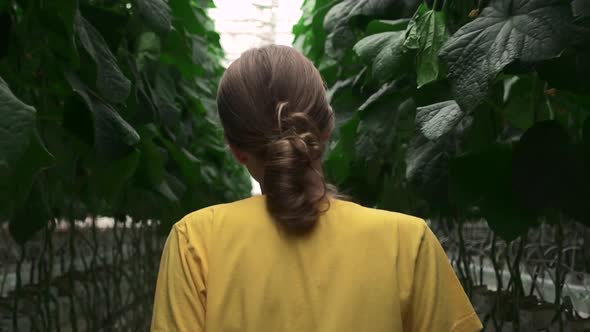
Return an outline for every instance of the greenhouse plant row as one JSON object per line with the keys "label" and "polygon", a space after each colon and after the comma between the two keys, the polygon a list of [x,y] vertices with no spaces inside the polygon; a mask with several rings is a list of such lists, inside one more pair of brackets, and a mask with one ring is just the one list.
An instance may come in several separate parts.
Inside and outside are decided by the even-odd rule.
{"label": "greenhouse plant row", "polygon": [[[336,115],[336,127],[324,157],[324,173],[343,196],[365,206],[424,217],[441,242],[486,331],[590,331],[590,35],[590,2],[581,0],[303,0],[301,19],[293,28],[293,45],[314,63],[324,79],[330,104]],[[233,160],[219,125],[215,97],[221,75],[224,53],[208,9],[215,5],[212,0],[132,0],[127,2],[104,0],[0,0],[0,331],[61,331],[149,330],[158,261],[171,226],[189,212],[218,203],[235,201],[251,195],[251,181],[245,169]]]}
{"label": "greenhouse plant row", "polygon": [[[399,1],[357,0],[340,1],[307,0],[303,6],[303,16],[293,30],[296,36],[294,44],[313,60],[327,83],[331,103],[337,115],[338,128],[325,162],[326,172],[339,189],[365,205],[427,217],[445,245],[459,276],[487,331],[585,331],[590,329],[589,313],[590,257],[590,95],[590,5],[586,1],[514,0],[473,1],[469,0]],[[554,286],[548,302],[545,278]]]}

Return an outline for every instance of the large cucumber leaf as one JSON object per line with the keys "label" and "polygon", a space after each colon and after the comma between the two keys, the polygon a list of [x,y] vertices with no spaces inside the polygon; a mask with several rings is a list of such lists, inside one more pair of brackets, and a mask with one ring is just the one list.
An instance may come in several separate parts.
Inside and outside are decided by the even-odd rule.
{"label": "large cucumber leaf", "polygon": [[24,103],[15,96],[9,88],[6,82],[0,76],[0,162],[3,162],[10,166],[17,160],[29,144],[30,139],[35,127],[36,112],[35,108]]}
{"label": "large cucumber leaf", "polygon": [[106,103],[96,96],[82,83],[78,77],[72,74],[68,74],[67,78],[73,89],[83,100],[92,114],[94,132],[93,139],[95,149],[99,155],[108,159],[117,159],[125,156],[132,152],[132,147],[138,143],[140,138],[135,129],[116,112],[111,105]]}
{"label": "large cucumber leaf", "polygon": [[497,0],[490,3],[475,20],[465,25],[454,34],[442,48],[440,55],[446,62],[449,68],[448,76],[452,82],[454,90],[454,97],[465,112],[473,110],[488,93],[490,82],[508,65],[517,60],[524,62],[534,62],[555,57],[564,49],[571,30],[570,24],[572,17],[571,9],[567,1],[557,0]]}
{"label": "large cucumber leaf", "polygon": [[454,128],[457,123],[461,120],[464,114],[457,103],[453,100],[438,103],[418,108],[416,115],[416,121],[423,135],[430,140],[434,140],[439,138]]}
{"label": "large cucumber leaf", "polygon": [[86,51],[92,58],[95,61],[97,70],[96,87],[105,98],[112,102],[124,102],[130,93],[131,83],[125,76],[117,65],[117,60],[110,50],[101,34],[78,12],[75,21],[75,26],[79,41]]}
{"label": "large cucumber leaf", "polygon": [[372,65],[372,77],[381,82],[389,80],[403,73],[408,70],[407,61],[408,57],[402,46],[405,40],[405,36],[404,32],[398,31],[396,32],[385,32],[372,35],[364,38],[354,45],[354,51],[366,62]]}
{"label": "large cucumber leaf", "polygon": [[166,1],[162,0],[137,0],[136,3],[142,16],[144,16],[147,22],[156,30],[160,32],[166,32],[170,29],[171,25],[171,10]]}
{"label": "large cucumber leaf", "polygon": [[410,0],[345,0],[331,7],[324,19],[324,28],[328,34],[326,41],[326,53],[330,56],[336,58],[342,57],[347,49],[353,46],[356,40],[355,34],[352,28],[353,21],[359,18],[365,17],[391,19],[409,17],[418,5],[420,1]]}

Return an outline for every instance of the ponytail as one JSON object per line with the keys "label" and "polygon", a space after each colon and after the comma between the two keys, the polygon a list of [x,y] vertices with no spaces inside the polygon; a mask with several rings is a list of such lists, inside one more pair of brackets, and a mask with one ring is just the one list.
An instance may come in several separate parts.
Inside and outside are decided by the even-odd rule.
{"label": "ponytail", "polygon": [[[278,119],[280,131],[280,136],[268,144],[265,161],[264,180],[264,190],[267,197],[267,207],[272,216],[287,230],[294,233],[306,232],[313,228],[321,212],[320,207],[321,202],[326,198],[328,191],[322,172],[316,168],[320,165],[323,150],[318,131],[305,113],[291,113],[282,120],[282,111],[287,103],[280,103],[278,110]],[[286,131],[281,130],[288,127]]]}

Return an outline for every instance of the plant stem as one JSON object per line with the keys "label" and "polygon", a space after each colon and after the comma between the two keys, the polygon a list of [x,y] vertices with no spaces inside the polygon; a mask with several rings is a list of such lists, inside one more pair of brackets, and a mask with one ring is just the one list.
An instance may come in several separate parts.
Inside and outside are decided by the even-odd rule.
{"label": "plant stem", "polygon": [[69,221],[70,225],[69,244],[69,253],[70,259],[68,272],[69,292],[69,296],[70,312],[69,310],[70,317],[70,321],[71,327],[73,332],[77,332],[78,330],[77,318],[76,305],[76,293],[76,285],[74,276],[75,270],[75,259],[76,255],[75,240],[75,221],[72,217]]}
{"label": "plant stem", "polygon": [[12,317],[12,321],[13,331],[18,331],[18,314],[20,293],[22,289],[22,280],[21,275],[22,265],[24,261],[25,257],[25,246],[21,244],[19,245],[20,253],[19,258],[17,262],[16,273],[16,287],[14,292],[14,296]]}
{"label": "plant stem", "polygon": [[535,270],[533,275],[531,279],[531,285],[529,293],[529,296],[533,296],[536,285],[536,281],[538,277],[540,268],[537,264],[537,266],[535,266]]}
{"label": "plant stem", "polygon": [[521,237],[517,254],[513,266],[513,271],[517,272],[516,273],[518,290],[519,297],[524,295],[524,286],[523,286],[521,277],[520,272],[520,263],[522,256],[524,252],[524,248],[527,240],[527,235],[526,233]]}
{"label": "plant stem", "polygon": [[479,262],[480,266],[479,275],[480,282],[478,283],[481,285],[483,285],[483,272],[484,256],[482,253],[479,257]]}
{"label": "plant stem", "polygon": [[[48,240],[48,277],[47,282],[48,288],[48,292],[47,296],[48,296],[50,300],[54,302],[55,317],[55,321],[54,323],[57,331],[59,332],[61,328],[60,325],[60,309],[58,304],[57,306],[57,302],[50,290],[53,277],[54,261],[54,256],[53,235],[58,221],[53,218],[50,222],[50,229],[51,235]],[[51,329],[51,323],[50,326]]]}
{"label": "plant stem", "polygon": [[521,299],[524,294],[524,288],[522,284],[522,280],[520,276],[520,260],[522,256],[524,249],[524,245],[526,241],[526,233],[520,238],[518,250],[516,256],[511,264],[509,256],[507,250],[505,253],[508,264],[508,267],[511,275],[510,278],[512,286],[513,302],[513,313],[514,317],[513,321],[515,330],[518,331],[520,330],[520,316],[519,312]]}
{"label": "plant stem", "polygon": [[557,312],[558,317],[559,331],[563,332],[564,330],[563,322],[561,312],[561,304],[562,284],[561,280],[562,276],[561,268],[562,262],[563,236],[563,227],[561,217],[559,217],[558,222],[556,228],[556,234],[557,254],[558,254],[555,272],[555,305]]}
{"label": "plant stem", "polygon": [[496,235],[492,231],[492,239],[491,252],[490,256],[493,268],[495,273],[496,279],[496,299],[492,308],[492,312],[491,312],[493,324],[496,331],[500,331],[501,327],[497,320],[496,315],[497,310],[501,299],[500,295],[502,291],[502,279],[500,275],[496,258],[496,249],[497,239]]}
{"label": "plant stem", "polygon": [[[96,270],[98,254],[99,244],[97,237],[96,217],[94,215],[92,218],[91,232],[92,238],[92,256],[90,265],[91,267],[91,278],[93,286],[93,295],[92,300],[93,306],[98,307],[99,303],[98,301],[100,289],[97,279]],[[100,313],[98,313],[95,311],[92,317],[92,328],[98,330]]]}
{"label": "plant stem", "polygon": [[496,250],[497,238],[495,234],[492,234],[491,255],[490,254],[491,258],[492,265],[494,269],[495,275],[496,277],[497,287],[496,287],[498,291],[501,291],[503,287],[502,283],[502,279],[499,271],[497,262],[496,257]]}
{"label": "plant stem", "polygon": [[552,120],[554,119],[555,115],[554,116],[554,111],[548,96],[545,93],[544,99],[549,112],[549,119]]}
{"label": "plant stem", "polygon": [[458,226],[457,228],[459,240],[460,248],[459,246],[460,256],[460,260],[459,264],[462,265],[461,271],[463,270],[465,285],[467,295],[471,295],[471,288],[472,284],[471,275],[468,264],[466,260],[466,254],[467,256],[466,250],[465,243],[463,235],[463,222],[457,219]]}

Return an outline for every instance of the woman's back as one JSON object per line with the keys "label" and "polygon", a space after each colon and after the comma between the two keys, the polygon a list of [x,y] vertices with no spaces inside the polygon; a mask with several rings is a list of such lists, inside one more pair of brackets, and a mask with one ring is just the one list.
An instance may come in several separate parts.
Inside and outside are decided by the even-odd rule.
{"label": "woman's back", "polygon": [[370,331],[477,331],[481,326],[439,243],[423,220],[402,214],[366,208],[349,202],[332,199],[328,210],[320,216],[313,231],[305,235],[291,235],[281,230],[268,212],[264,196],[257,196],[237,202],[210,207],[190,214],[175,225],[167,241],[161,264],[152,325],[152,331],[319,331],[323,332]]}

